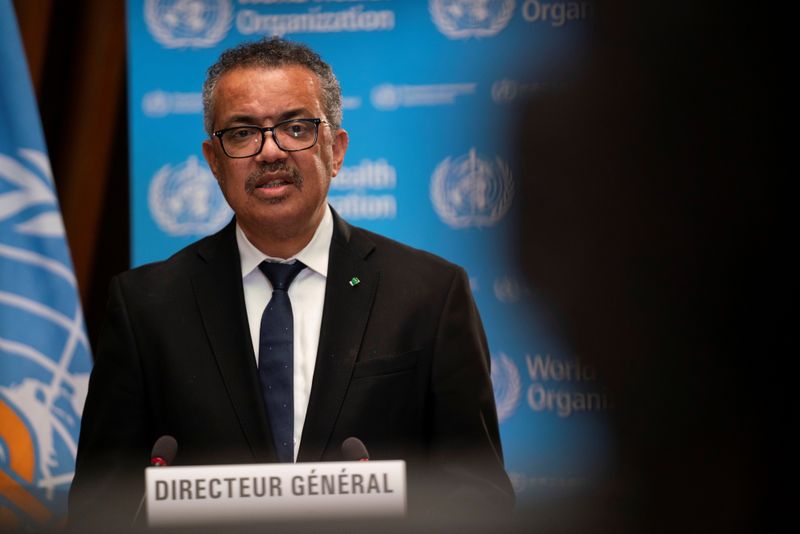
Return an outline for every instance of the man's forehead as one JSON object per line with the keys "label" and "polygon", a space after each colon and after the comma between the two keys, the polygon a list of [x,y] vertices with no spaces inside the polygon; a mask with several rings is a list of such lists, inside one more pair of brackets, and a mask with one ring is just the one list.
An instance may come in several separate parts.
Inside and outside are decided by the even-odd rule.
{"label": "man's forehead", "polygon": [[275,113],[286,114],[291,109],[305,110],[303,114],[312,113],[319,114],[322,110],[322,92],[318,77],[313,71],[301,65],[290,64],[278,66],[247,65],[233,69],[221,75],[213,96],[215,102],[215,115],[220,119],[220,113],[225,116],[241,114],[245,109],[254,110],[251,106],[255,103],[258,107],[268,102],[269,115]]}
{"label": "man's forehead", "polygon": [[303,65],[298,64],[272,65],[247,64],[235,67],[227,71],[221,75],[218,84],[233,77],[248,76],[261,76],[261,75],[278,78],[284,77],[299,78],[305,82],[318,87],[320,84],[319,76],[310,69]]}

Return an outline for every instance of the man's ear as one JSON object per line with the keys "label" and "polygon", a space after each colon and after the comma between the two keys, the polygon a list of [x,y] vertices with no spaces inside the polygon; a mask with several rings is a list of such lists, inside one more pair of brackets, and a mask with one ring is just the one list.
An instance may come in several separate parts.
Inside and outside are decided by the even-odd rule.
{"label": "man's ear", "polygon": [[332,148],[333,155],[332,168],[332,176],[336,176],[341,168],[349,142],[349,137],[347,131],[340,128],[334,136]]}
{"label": "man's ear", "polygon": [[218,182],[220,175],[218,169],[218,157],[213,145],[213,141],[208,139],[203,141],[202,146],[202,151],[205,158],[213,174]]}

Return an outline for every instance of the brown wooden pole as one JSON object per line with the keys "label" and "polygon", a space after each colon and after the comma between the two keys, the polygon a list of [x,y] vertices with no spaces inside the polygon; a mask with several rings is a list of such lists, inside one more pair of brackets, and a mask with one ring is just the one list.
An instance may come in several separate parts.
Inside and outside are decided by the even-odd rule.
{"label": "brown wooden pole", "polygon": [[119,99],[123,93],[124,74],[125,34],[124,3],[115,1],[93,0],[86,2],[74,58],[73,77],[64,81],[70,97],[64,111],[68,118],[58,148],[59,152],[62,211],[70,244],[82,300],[86,302],[95,263],[95,256],[112,152]]}
{"label": "brown wooden pole", "polygon": [[16,14],[33,84],[37,94],[40,94],[41,83],[44,71],[46,53],[51,22],[52,6],[52,0],[18,0],[13,3]]}

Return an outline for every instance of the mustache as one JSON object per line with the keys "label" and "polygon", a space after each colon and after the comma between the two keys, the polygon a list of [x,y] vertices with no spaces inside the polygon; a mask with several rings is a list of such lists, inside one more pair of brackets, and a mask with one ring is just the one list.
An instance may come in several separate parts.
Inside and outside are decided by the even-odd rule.
{"label": "mustache", "polygon": [[248,175],[245,181],[245,191],[249,193],[253,192],[258,186],[276,178],[275,174],[280,174],[279,178],[292,183],[298,188],[302,188],[303,179],[298,170],[287,165],[285,161],[278,161],[271,163],[264,163],[257,169]]}

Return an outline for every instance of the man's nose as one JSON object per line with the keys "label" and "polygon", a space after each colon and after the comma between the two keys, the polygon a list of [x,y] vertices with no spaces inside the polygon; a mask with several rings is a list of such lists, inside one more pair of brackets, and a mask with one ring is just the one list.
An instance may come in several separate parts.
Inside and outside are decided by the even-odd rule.
{"label": "man's nose", "polygon": [[288,153],[281,149],[276,143],[272,132],[266,132],[264,142],[260,152],[255,155],[256,160],[260,161],[271,162],[288,158]]}

